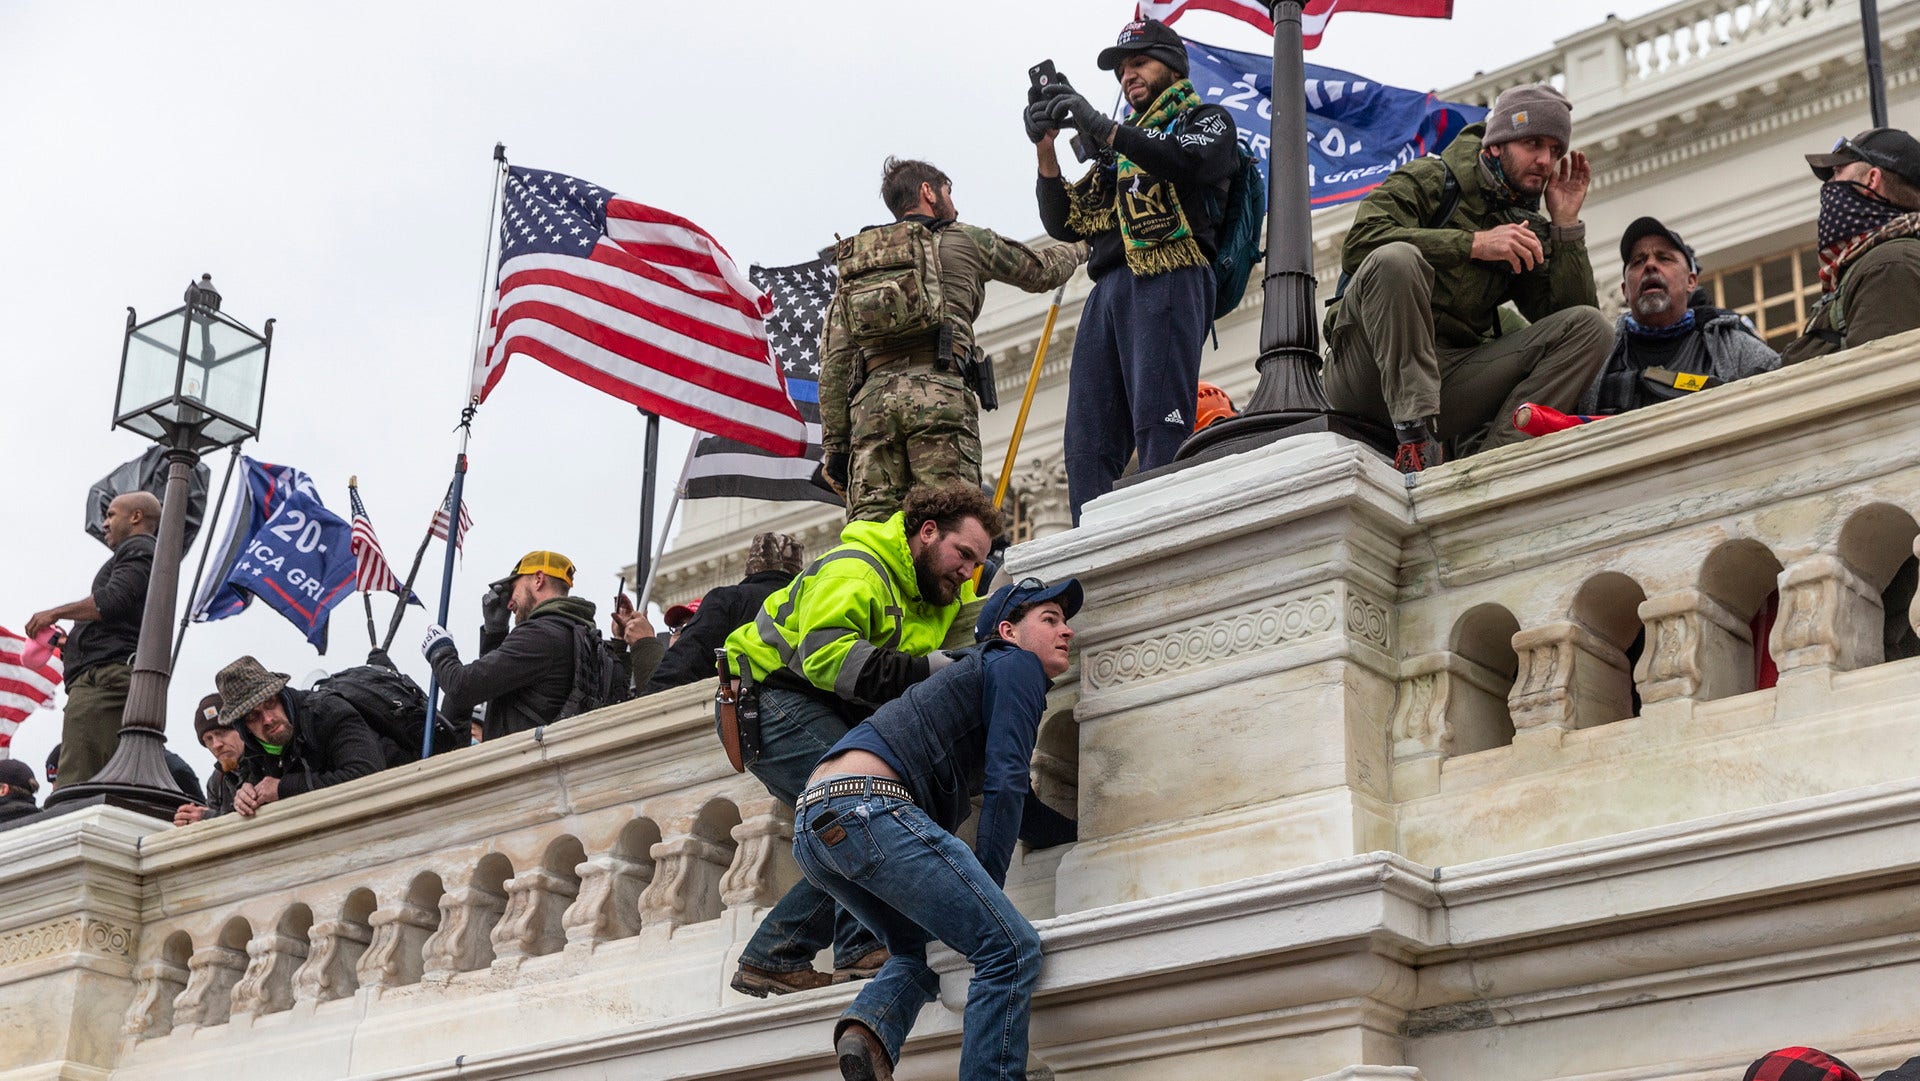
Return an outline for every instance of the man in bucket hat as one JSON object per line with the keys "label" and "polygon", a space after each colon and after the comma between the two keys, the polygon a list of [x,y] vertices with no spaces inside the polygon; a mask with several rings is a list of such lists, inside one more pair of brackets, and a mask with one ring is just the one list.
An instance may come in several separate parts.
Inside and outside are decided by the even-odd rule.
{"label": "man in bucket hat", "polygon": [[476,705],[486,703],[483,738],[488,740],[546,725],[614,701],[616,681],[625,686],[594,625],[595,605],[570,595],[576,569],[572,561],[557,552],[538,550],[523,555],[508,575],[492,583],[483,604],[483,623],[479,659],[463,666],[451,635],[438,624],[431,626],[421,648],[443,692],[442,713],[464,721]]}
{"label": "man in bucket hat", "polygon": [[234,811],[251,817],[269,802],[350,781],[385,768],[385,759],[377,738],[350,704],[341,696],[298,691],[289,687],[287,674],[270,672],[253,656],[243,656],[220,670],[215,679],[222,702],[215,723],[230,727],[244,726],[248,779],[233,796]]}

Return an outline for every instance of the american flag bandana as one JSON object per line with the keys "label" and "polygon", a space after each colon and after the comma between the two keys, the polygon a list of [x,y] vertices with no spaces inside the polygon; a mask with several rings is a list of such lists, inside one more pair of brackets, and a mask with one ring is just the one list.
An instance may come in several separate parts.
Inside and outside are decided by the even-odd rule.
{"label": "american flag bandana", "polygon": [[1857,254],[1862,242],[1877,238],[1876,234],[1886,225],[1909,212],[1870,193],[1865,187],[1854,181],[1833,180],[1823,183],[1820,194],[1821,205],[1817,221],[1821,281],[1824,292],[1830,293],[1838,288],[1839,270]]}

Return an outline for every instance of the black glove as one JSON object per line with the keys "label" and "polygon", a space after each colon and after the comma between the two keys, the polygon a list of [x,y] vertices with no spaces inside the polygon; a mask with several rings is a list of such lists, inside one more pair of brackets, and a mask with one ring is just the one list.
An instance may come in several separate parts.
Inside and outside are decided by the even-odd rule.
{"label": "black glove", "polygon": [[1044,92],[1050,106],[1049,115],[1055,126],[1078,130],[1099,144],[1107,144],[1117,123],[1070,87],[1051,86]]}
{"label": "black glove", "polygon": [[847,490],[849,480],[850,452],[836,451],[826,451],[822,463],[823,475],[834,489],[844,495]]}
{"label": "black glove", "polygon": [[1057,128],[1050,115],[1052,105],[1044,100],[1037,100],[1028,104],[1024,111],[1023,118],[1027,136],[1035,145],[1044,142],[1051,136],[1057,133]]}
{"label": "black glove", "polygon": [[508,632],[511,613],[508,603],[511,586],[495,586],[490,588],[483,597],[481,604],[483,619],[482,630],[491,635],[503,636]]}

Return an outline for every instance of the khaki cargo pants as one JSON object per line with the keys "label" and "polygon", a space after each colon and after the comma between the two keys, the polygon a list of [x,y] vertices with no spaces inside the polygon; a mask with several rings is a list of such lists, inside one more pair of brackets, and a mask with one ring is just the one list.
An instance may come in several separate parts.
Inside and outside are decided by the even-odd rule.
{"label": "khaki cargo pants", "polygon": [[1605,362],[1614,341],[1614,326],[1598,309],[1584,306],[1561,310],[1529,326],[1471,348],[1436,346],[1432,306],[1434,270],[1412,244],[1392,243],[1372,252],[1353,275],[1331,326],[1322,384],[1332,407],[1388,424],[1438,416],[1438,435],[1463,455],[1526,439],[1510,425],[1514,409],[1529,401],[1570,413]]}
{"label": "khaki cargo pants", "polygon": [[103,768],[115,749],[130,684],[131,666],[123,662],[105,662],[89,667],[68,685],[58,766],[57,786],[81,783],[90,779]]}

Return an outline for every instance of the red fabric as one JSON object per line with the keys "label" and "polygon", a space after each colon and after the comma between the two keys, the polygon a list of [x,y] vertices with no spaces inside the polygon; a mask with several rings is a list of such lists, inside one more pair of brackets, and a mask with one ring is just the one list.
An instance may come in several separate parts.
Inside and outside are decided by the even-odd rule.
{"label": "red fabric", "polygon": [[1844,1063],[1817,1049],[1806,1047],[1789,1047],[1774,1051],[1753,1062],[1744,1076],[1743,1081],[1861,1081],[1859,1075]]}
{"label": "red fabric", "polygon": [[[1311,50],[1319,44],[1327,22],[1336,11],[1361,12],[1410,17],[1451,18],[1453,0],[1307,0],[1302,11],[1303,47]],[[1260,0],[1140,0],[1136,9],[1136,18],[1153,18],[1170,25],[1189,9],[1209,10],[1242,20],[1272,35],[1275,30],[1268,4]]]}
{"label": "red fabric", "polygon": [[1776,590],[1768,596],[1754,616],[1750,626],[1753,638],[1755,685],[1757,691],[1777,686],[1778,669],[1769,647],[1770,634],[1778,615],[1779,595]]}
{"label": "red fabric", "polygon": [[1516,409],[1512,418],[1513,428],[1527,435],[1537,437],[1585,424],[1602,418],[1597,416],[1563,413],[1550,407],[1527,402]]}

